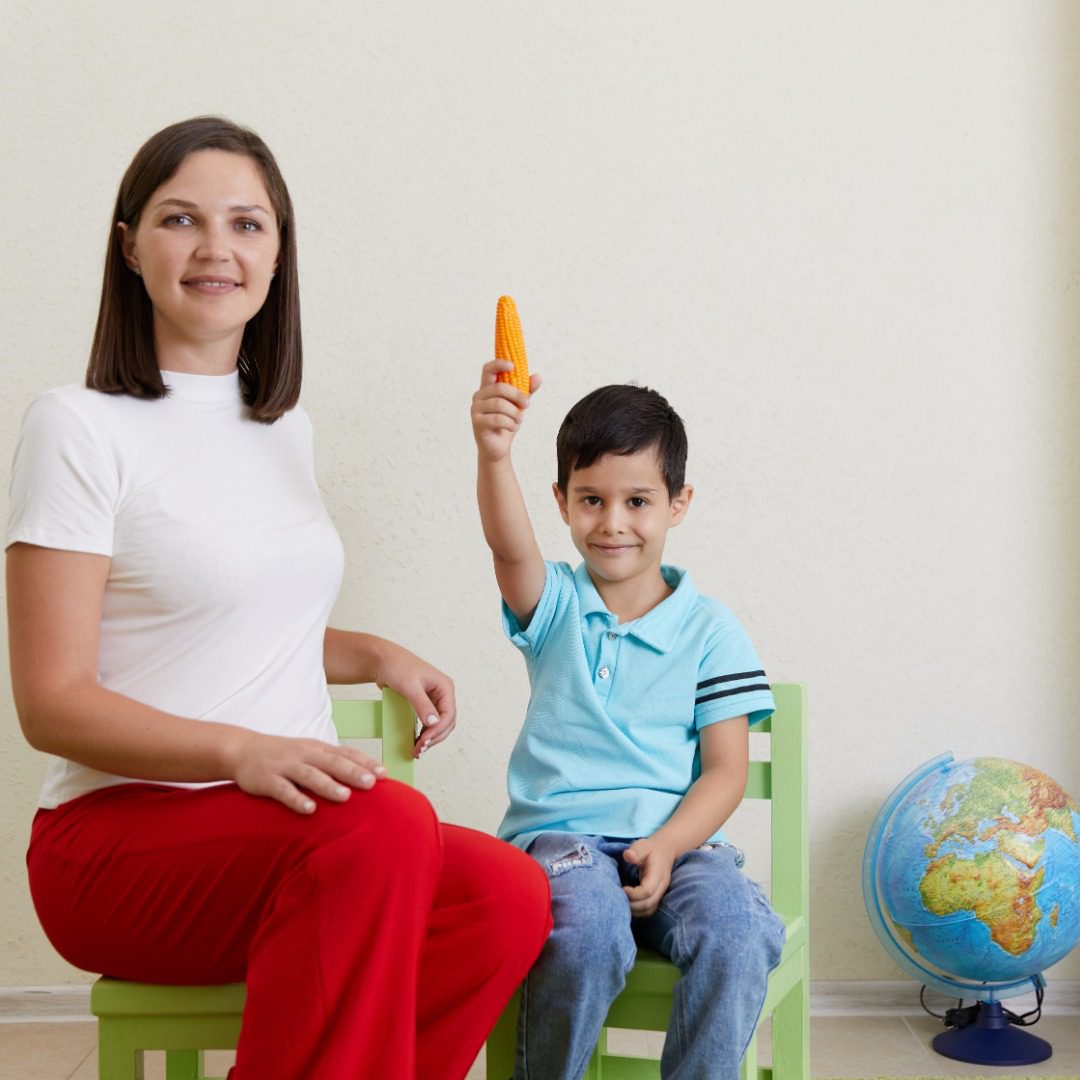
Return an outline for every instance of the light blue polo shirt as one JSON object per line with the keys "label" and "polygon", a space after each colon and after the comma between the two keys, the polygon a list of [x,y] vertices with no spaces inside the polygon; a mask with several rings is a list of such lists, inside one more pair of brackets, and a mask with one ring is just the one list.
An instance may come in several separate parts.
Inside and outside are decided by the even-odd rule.
{"label": "light blue polo shirt", "polygon": [[[647,837],[667,821],[700,771],[698,731],[705,726],[746,713],[752,725],[770,716],[775,704],[759,658],[735,615],[725,605],[699,594],[686,571],[664,565],[660,571],[674,593],[637,620],[622,624],[606,607],[582,563],[575,571],[568,564],[547,562],[544,592],[527,628],[523,630],[504,603],[503,628],[525,657],[532,692],[526,716],[508,765],[509,807],[497,835],[524,849],[542,832],[567,832],[626,838]],[[725,839],[719,830],[712,840]]]}

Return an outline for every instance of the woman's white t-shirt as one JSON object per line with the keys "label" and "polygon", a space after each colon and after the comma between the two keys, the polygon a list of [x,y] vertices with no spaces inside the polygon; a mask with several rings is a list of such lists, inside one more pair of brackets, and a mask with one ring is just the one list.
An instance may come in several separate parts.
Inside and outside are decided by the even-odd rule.
{"label": "woman's white t-shirt", "polygon": [[[208,376],[162,372],[170,393],[159,401],[108,395],[75,384],[45,393],[27,409],[15,457],[6,545],[20,542],[111,557],[103,601],[98,682],[107,688],[176,715],[239,725],[256,731],[336,742],[323,663],[323,635],[343,574],[343,549],[316,485],[310,420],[299,406],[269,425],[252,420],[242,400],[238,375]],[[128,780],[52,756],[38,805],[52,808],[84,793]]]}

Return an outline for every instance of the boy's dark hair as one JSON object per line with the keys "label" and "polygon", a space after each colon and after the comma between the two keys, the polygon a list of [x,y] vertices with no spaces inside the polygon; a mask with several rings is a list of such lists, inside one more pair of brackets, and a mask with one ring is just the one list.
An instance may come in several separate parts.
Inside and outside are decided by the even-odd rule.
{"label": "boy's dark hair", "polygon": [[684,486],[687,449],[687,438],[682,420],[664,397],[649,388],[626,384],[613,384],[592,391],[573,406],[562,423],[557,436],[557,486],[565,497],[571,472],[589,467],[606,454],[629,455],[654,447],[669,497],[673,498]]}
{"label": "boy's dark hair", "polygon": [[222,150],[251,158],[259,167],[277,220],[280,245],[278,266],[264,305],[245,327],[238,363],[243,396],[255,419],[270,424],[297,403],[302,379],[302,355],[295,233],[291,199],[273,154],[257,134],[220,117],[202,116],[172,124],[152,136],[139,150],[122,179],[110,227],[99,314],[87,372],[87,387],[107,393],[154,399],[167,394],[155,355],[152,304],[140,279],[126,265],[116,223],[123,222],[134,231],[152,193],[175,174],[189,154],[205,150]]}

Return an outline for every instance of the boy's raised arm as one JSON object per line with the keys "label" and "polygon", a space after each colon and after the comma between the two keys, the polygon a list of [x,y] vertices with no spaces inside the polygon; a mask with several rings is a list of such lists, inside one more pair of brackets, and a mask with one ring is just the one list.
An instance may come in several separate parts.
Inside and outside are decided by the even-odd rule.
{"label": "boy's raised arm", "polygon": [[[495,574],[503,598],[522,628],[527,626],[543,592],[545,577],[545,566],[512,464],[510,449],[531,398],[509,384],[497,382],[498,372],[513,370],[512,362],[495,359],[484,366],[480,388],[472,398],[471,419],[478,450],[477,499],[485,538],[493,554]],[[541,383],[538,375],[530,378],[531,391],[535,392]]]}

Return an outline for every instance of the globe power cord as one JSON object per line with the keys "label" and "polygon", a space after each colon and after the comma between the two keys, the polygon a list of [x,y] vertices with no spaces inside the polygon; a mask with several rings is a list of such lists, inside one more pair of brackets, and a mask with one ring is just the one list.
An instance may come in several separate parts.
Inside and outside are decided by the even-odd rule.
{"label": "globe power cord", "polygon": [[[976,1020],[979,1008],[978,1002],[965,1007],[962,999],[958,999],[956,1008],[949,1009],[943,1014],[936,1013],[926,1004],[925,997],[927,987],[924,983],[920,990],[920,1003],[926,1013],[942,1021],[947,1028],[964,1028]],[[1035,985],[1036,1003],[1035,1008],[1024,1014],[1017,1014],[1003,1007],[1003,1012],[1011,1024],[1022,1027],[1031,1026],[1038,1022],[1041,1016],[1044,993],[1042,986]]]}

